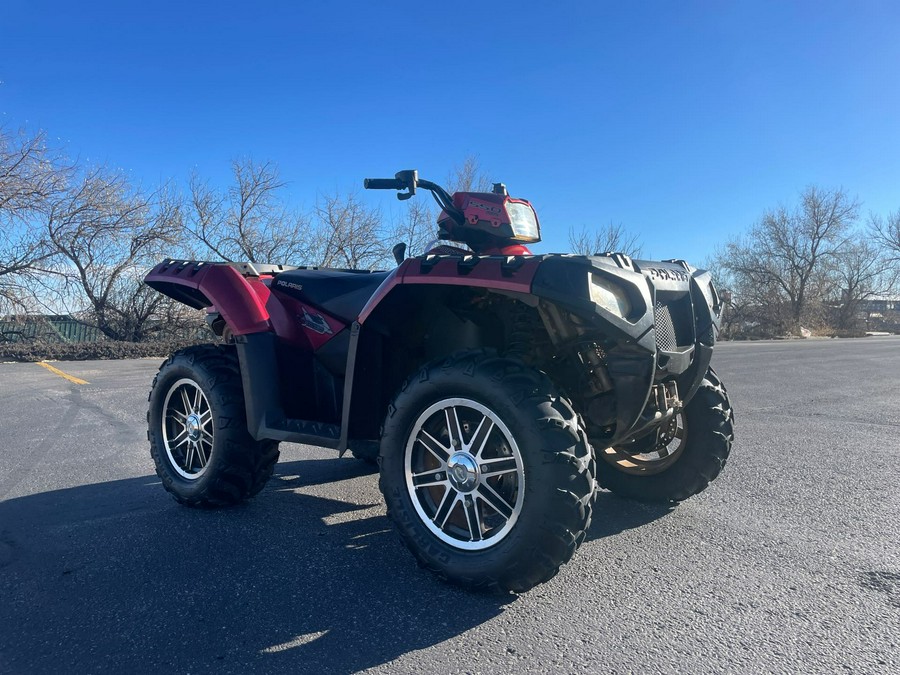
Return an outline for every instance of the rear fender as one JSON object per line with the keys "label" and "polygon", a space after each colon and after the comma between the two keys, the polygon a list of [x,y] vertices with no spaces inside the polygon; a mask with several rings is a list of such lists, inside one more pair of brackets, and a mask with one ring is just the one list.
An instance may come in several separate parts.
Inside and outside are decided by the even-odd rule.
{"label": "rear fender", "polygon": [[148,286],[184,304],[197,309],[213,306],[222,316],[234,335],[242,335],[269,330],[271,326],[269,313],[266,307],[271,291],[259,278],[246,278],[236,269],[230,265],[192,261],[181,261],[167,260],[153,268],[143,280]]}

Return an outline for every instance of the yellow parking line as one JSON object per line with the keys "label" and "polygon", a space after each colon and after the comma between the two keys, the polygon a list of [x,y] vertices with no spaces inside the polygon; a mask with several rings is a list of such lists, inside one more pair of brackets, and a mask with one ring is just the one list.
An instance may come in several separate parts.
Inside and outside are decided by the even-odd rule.
{"label": "yellow parking line", "polygon": [[53,373],[60,376],[73,383],[79,385],[86,385],[90,382],[68,374],[58,369],[46,362],[41,361],[36,363]]}

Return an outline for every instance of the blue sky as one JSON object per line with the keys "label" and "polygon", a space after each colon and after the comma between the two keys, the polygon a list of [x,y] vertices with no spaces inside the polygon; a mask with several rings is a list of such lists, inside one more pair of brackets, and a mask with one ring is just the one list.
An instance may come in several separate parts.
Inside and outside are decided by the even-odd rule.
{"label": "blue sky", "polygon": [[[405,167],[442,182],[451,166],[475,153],[494,179],[507,183],[512,194],[532,200],[541,217],[545,242],[537,251],[564,250],[568,227],[616,222],[641,235],[646,255],[702,261],[718,243],[750,226],[766,208],[793,202],[804,185],[841,186],[864,201],[864,209],[884,214],[900,207],[900,2],[879,2],[413,3],[377,2],[57,2],[4,0],[0,17],[0,123],[47,130],[70,154],[123,168],[147,186],[172,178],[184,181],[192,169],[224,183],[231,158],[246,156],[278,163],[294,204],[310,208],[318,191],[357,189],[365,176],[388,176]],[[387,211],[398,207],[388,192],[367,195]]]}

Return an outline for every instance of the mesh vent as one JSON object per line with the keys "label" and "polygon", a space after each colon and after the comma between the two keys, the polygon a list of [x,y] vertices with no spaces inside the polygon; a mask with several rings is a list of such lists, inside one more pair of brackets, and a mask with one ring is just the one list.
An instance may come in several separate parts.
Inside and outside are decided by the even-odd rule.
{"label": "mesh vent", "polygon": [[657,300],[654,310],[654,316],[656,328],[656,337],[658,350],[663,351],[675,351],[677,344],[675,331],[669,307]]}

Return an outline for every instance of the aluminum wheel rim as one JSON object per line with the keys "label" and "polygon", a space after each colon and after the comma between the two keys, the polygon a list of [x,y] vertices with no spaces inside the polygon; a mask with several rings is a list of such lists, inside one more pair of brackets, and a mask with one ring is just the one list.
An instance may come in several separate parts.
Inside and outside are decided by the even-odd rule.
{"label": "aluminum wheel rim", "polygon": [[416,512],[426,527],[443,543],[462,550],[482,550],[496,545],[510,533],[520,515],[524,499],[524,465],[516,440],[501,419],[487,407],[471,399],[451,398],[434,403],[418,416],[410,432],[405,450],[405,476],[408,493]]}
{"label": "aluminum wheel rim", "polygon": [[187,480],[197,480],[206,472],[213,447],[214,432],[211,409],[207,397],[197,383],[189,378],[182,378],[171,386],[165,398],[163,406],[162,429],[163,443],[170,465],[179,476]]}
{"label": "aluminum wheel rim", "polygon": [[687,441],[687,426],[684,413],[680,412],[672,420],[676,426],[672,433],[672,437],[670,441],[647,452],[629,453],[626,446],[612,447],[605,448],[600,454],[606,461],[615,466],[625,473],[641,475],[648,475],[658,473],[670,467],[681,456]]}

